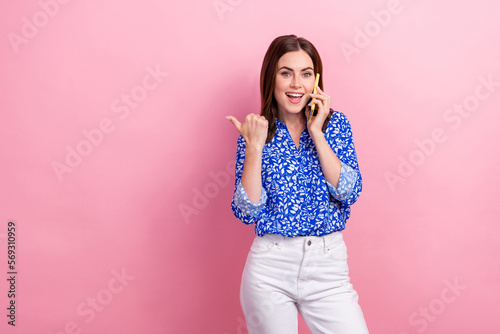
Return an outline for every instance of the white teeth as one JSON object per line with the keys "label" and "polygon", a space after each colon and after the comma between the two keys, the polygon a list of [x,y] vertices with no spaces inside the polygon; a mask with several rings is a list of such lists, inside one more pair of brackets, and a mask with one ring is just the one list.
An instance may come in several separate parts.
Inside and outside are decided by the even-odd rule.
{"label": "white teeth", "polygon": [[303,96],[303,94],[289,93],[285,94],[291,97],[299,97],[299,98]]}

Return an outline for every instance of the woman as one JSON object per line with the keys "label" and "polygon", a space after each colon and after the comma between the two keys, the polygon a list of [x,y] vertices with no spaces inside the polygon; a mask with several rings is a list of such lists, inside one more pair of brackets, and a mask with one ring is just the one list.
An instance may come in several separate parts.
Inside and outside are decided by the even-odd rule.
{"label": "woman", "polygon": [[[344,114],[330,109],[330,97],[322,89],[322,63],[316,48],[308,40],[289,35],[276,38],[267,50],[261,70],[261,115],[248,114],[242,124],[233,116],[227,116],[239,132],[235,177],[235,190],[231,206],[236,217],[246,224],[255,223],[256,237],[251,247],[243,273],[240,295],[249,333],[290,334],[298,332],[297,310],[301,315],[313,333],[358,334],[368,333],[357,295],[349,281],[346,248],[341,233],[350,214],[350,207],[357,199],[361,191],[361,180],[349,122]],[[321,73],[317,94],[313,94],[316,73]],[[308,117],[314,103],[316,116]]]}

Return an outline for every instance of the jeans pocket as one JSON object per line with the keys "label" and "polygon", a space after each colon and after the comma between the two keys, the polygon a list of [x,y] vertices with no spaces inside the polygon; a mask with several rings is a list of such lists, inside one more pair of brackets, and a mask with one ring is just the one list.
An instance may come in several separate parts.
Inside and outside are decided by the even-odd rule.
{"label": "jeans pocket", "polygon": [[326,248],[326,253],[332,258],[339,261],[343,261],[347,260],[348,257],[347,252],[347,247],[341,235],[340,237],[336,237],[333,239],[327,242],[325,246]]}
{"label": "jeans pocket", "polygon": [[263,253],[268,251],[272,249],[274,245],[273,241],[270,240],[264,237],[256,237],[253,242],[250,249],[252,252],[259,253]]}

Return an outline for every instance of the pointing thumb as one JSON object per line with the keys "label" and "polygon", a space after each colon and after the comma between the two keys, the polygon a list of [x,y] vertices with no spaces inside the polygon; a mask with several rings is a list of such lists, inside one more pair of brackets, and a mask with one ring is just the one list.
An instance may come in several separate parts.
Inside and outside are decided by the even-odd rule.
{"label": "pointing thumb", "polygon": [[239,132],[240,132],[241,126],[241,124],[235,117],[231,116],[226,116],[227,120],[228,118],[236,128],[238,131]]}

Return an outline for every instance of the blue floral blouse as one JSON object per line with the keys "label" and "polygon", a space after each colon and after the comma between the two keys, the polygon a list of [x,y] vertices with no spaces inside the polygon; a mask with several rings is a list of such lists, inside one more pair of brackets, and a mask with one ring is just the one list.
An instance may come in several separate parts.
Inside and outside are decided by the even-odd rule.
{"label": "blue floral blouse", "polygon": [[325,132],[325,137],[331,148],[341,162],[341,171],[337,189],[325,180],[315,146],[306,126],[301,135],[298,150],[285,124],[281,120],[276,120],[277,129],[274,138],[264,146],[262,157],[262,193],[259,204],[251,203],[241,184],[241,180],[244,164],[246,143],[242,136],[238,137],[235,176],[235,188],[231,206],[234,215],[245,224],[255,223],[255,233],[259,236],[266,234],[278,234],[289,237],[302,236],[320,236],[344,229],[346,222],[350,215],[350,207],[358,198],[362,189],[362,182],[353,141],[351,128],[348,119],[342,112],[334,111]]}

